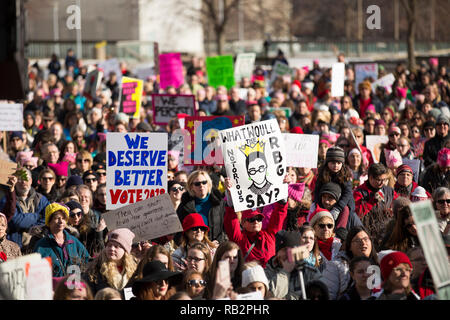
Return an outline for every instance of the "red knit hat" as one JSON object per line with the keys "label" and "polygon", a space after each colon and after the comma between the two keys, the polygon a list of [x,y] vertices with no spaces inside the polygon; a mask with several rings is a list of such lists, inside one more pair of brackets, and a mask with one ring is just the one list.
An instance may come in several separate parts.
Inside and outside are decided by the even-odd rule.
{"label": "red knit hat", "polygon": [[329,217],[333,222],[334,225],[334,219],[330,212],[327,210],[323,208],[320,208],[319,205],[316,205],[316,209],[309,215],[308,220],[310,226],[313,227],[321,218],[325,217]]}
{"label": "red knit hat", "polygon": [[399,264],[404,263],[408,264],[412,269],[412,265],[409,258],[408,257],[405,253],[399,251],[395,251],[386,255],[381,259],[380,266],[381,271],[383,280],[386,281],[389,277],[391,273],[393,268],[397,267]]}
{"label": "red knit hat", "polygon": [[396,171],[397,177],[401,173],[407,171],[405,172],[410,172],[413,176],[414,174],[414,173],[411,167],[405,164],[403,164],[397,168],[397,173]]}
{"label": "red knit hat", "polygon": [[295,127],[294,127],[290,130],[290,134],[291,133],[303,134],[304,133],[301,127],[297,126]]}
{"label": "red knit hat", "polygon": [[183,219],[182,228],[183,226],[183,232],[186,232],[192,228],[197,227],[201,227],[206,228],[206,232],[209,232],[209,228],[204,222],[203,218],[200,214],[196,213],[192,213],[188,215]]}

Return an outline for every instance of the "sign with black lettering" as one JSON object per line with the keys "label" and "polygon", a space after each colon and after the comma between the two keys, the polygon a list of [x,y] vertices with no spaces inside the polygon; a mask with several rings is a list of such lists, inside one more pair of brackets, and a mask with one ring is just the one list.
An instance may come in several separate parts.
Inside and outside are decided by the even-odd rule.
{"label": "sign with black lettering", "polygon": [[288,195],[287,184],[283,183],[284,177],[286,173],[286,160],[285,143],[276,119],[266,120],[243,126],[219,131],[220,140],[227,176],[231,178],[233,185],[231,190],[231,194],[235,211],[239,211],[261,207],[274,203],[282,199],[286,199]]}
{"label": "sign with black lettering", "polygon": [[153,114],[154,123],[158,125],[167,125],[172,118],[177,117],[178,114],[186,114],[190,116],[195,116],[195,95],[181,95],[159,94],[152,94],[152,98]]}

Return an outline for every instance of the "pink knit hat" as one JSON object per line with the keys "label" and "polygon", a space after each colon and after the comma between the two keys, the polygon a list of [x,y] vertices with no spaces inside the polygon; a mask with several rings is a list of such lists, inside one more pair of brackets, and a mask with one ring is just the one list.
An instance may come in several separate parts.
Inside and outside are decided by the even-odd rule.
{"label": "pink knit hat", "polygon": [[409,89],[405,88],[397,87],[397,95],[402,98],[406,98],[407,94],[407,90]]}
{"label": "pink knit hat", "polygon": [[367,106],[366,111],[367,112],[369,112],[376,113],[375,106],[372,104],[371,104]]}
{"label": "pink knit hat", "polygon": [[389,126],[388,134],[390,134],[394,132],[398,132],[396,133],[401,134],[401,131],[399,127],[395,126],[391,126],[390,128]]}
{"label": "pink knit hat", "polygon": [[391,150],[385,149],[386,163],[387,167],[391,169],[397,168],[402,165],[402,159],[401,155],[398,150]]}
{"label": "pink knit hat", "polygon": [[120,228],[112,231],[108,234],[106,243],[107,242],[111,240],[116,242],[120,244],[128,254],[129,253],[131,252],[132,245],[135,234],[127,228]]}
{"label": "pink knit hat", "polygon": [[438,155],[437,160],[438,165],[442,168],[450,167],[450,149],[448,148],[443,148],[439,151]]}
{"label": "pink knit hat", "polygon": [[320,208],[317,204],[315,211],[311,213],[308,217],[308,221],[310,226],[313,227],[317,222],[321,220],[321,218],[326,217],[330,218],[333,222],[334,224],[334,219],[330,212],[327,210],[323,208]]}
{"label": "pink knit hat", "polygon": [[293,184],[289,184],[288,187],[288,197],[298,202],[300,202],[302,199],[304,193],[305,187],[305,183],[297,183]]}
{"label": "pink knit hat", "polygon": [[77,153],[72,153],[66,152],[62,160],[63,161],[65,161],[71,164],[75,163],[76,161],[76,157]]}
{"label": "pink knit hat", "polygon": [[32,162],[34,167],[36,167],[38,162],[38,157],[33,157],[33,151],[21,151],[17,153],[16,157],[16,161],[20,166],[24,166],[27,162],[31,161]]}
{"label": "pink knit hat", "polygon": [[48,163],[47,165],[55,172],[56,176],[63,176],[68,177],[68,172],[69,162],[61,161],[63,162],[55,163],[57,164]]}

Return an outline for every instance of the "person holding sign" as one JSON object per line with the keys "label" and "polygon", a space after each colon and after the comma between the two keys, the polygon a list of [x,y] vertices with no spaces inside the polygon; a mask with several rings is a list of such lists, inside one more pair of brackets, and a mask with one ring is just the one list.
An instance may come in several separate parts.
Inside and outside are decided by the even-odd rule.
{"label": "person holding sign", "polygon": [[[241,228],[237,215],[232,206],[230,191],[232,184],[231,180],[228,176],[225,180],[225,184],[227,191],[227,204],[225,208],[224,227],[227,234],[230,240],[236,242],[240,247],[245,256],[245,262],[256,260],[264,267],[271,257],[275,255],[275,234],[282,229],[284,221],[287,215],[287,211],[288,205],[286,199],[279,200],[275,205],[270,217],[270,220],[267,229],[262,230],[262,223],[264,216],[260,211],[250,209],[242,212],[242,216],[243,232]],[[284,179],[284,183],[287,183],[288,179],[287,174]]]}

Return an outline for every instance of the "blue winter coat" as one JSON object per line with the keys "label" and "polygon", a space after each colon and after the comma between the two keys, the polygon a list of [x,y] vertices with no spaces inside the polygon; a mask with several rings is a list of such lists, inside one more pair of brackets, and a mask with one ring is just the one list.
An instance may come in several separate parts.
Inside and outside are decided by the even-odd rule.
{"label": "blue winter coat", "polygon": [[[38,193],[32,188],[29,195],[27,201],[35,201],[35,212],[28,213],[23,211],[21,207],[16,203],[16,209],[14,215],[11,219],[8,224],[8,230],[7,239],[12,241],[18,244],[21,249],[22,247],[22,233],[27,231],[32,227],[38,225],[45,225],[45,210],[46,206],[50,203],[46,197]],[[6,204],[6,196],[0,200],[0,212]]]}
{"label": "blue winter coat", "polygon": [[65,243],[60,247],[51,233],[37,242],[34,251],[40,253],[42,257],[52,257],[53,277],[62,277],[66,275],[67,269],[70,265],[76,265],[80,267],[86,266],[90,258],[89,254],[83,244],[75,237],[71,235],[65,230],[64,231]]}

